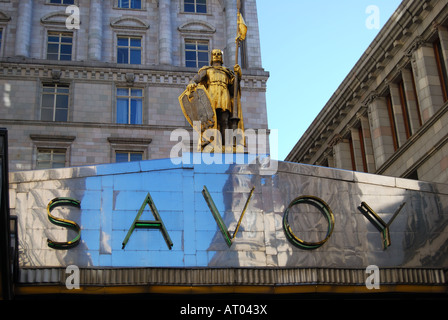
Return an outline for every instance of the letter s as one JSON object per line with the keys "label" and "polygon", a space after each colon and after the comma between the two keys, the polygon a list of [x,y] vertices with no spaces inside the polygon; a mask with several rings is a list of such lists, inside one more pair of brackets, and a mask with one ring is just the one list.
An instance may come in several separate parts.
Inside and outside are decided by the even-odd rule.
{"label": "letter s", "polygon": [[56,225],[66,227],[75,230],[78,234],[73,240],[65,242],[57,242],[47,239],[47,243],[49,247],[56,249],[61,249],[66,250],[74,247],[79,244],[81,232],[80,226],[76,222],[55,217],[50,212],[56,207],[65,205],[80,208],[80,201],[74,199],[68,198],[55,198],[48,203],[47,208],[48,220],[49,218],[50,222]]}

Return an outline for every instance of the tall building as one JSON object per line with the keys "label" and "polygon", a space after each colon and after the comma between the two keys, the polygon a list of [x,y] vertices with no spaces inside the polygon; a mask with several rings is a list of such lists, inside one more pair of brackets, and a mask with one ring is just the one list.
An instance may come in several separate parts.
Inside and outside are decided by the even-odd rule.
{"label": "tall building", "polygon": [[448,49],[448,0],[404,0],[377,36],[286,158],[287,161],[346,169],[396,177],[401,177],[443,183],[448,183],[448,107],[447,81]]}
{"label": "tall building", "polygon": [[[180,108],[178,98],[199,68],[209,63],[211,50],[215,48],[224,50],[225,65],[232,68],[235,60],[235,39],[237,32],[237,0],[143,0],[135,1],[113,0],[13,0],[0,2],[0,127],[5,127],[9,133],[9,167],[10,171],[77,166],[125,161],[167,158],[175,142],[170,139],[173,130],[181,128],[191,130]],[[267,129],[266,84],[269,74],[262,68],[256,4],[256,0],[243,0],[240,7],[249,31],[240,51],[239,64],[243,67],[242,97],[245,128]]]}

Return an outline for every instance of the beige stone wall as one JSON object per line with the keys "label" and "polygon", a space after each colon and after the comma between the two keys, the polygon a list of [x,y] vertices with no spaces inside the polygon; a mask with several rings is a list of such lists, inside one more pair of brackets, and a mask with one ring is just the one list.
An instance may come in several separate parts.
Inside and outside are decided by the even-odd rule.
{"label": "beige stone wall", "polygon": [[[10,170],[35,169],[37,147],[67,148],[67,165],[73,166],[114,162],[114,150],[123,149],[143,152],[144,159],[168,158],[175,141],[170,141],[171,132],[179,128],[191,130],[180,108],[178,97],[198,70],[184,67],[184,40],[199,39],[210,41],[210,48],[222,48],[225,53],[225,63],[228,67],[233,65],[234,40],[236,33],[236,18],[235,1],[207,0],[208,14],[194,14],[182,12],[182,0],[143,1],[143,10],[125,10],[117,8],[114,1],[86,0],[74,1],[80,10],[80,28],[73,31],[73,48],[72,61],[46,61],[46,36],[48,31],[65,31],[66,6],[48,4],[46,0],[29,1],[14,0],[9,2],[0,2],[0,11],[6,18],[0,21],[0,28],[4,31],[0,56],[0,126],[8,129],[10,133]],[[243,10],[248,13],[244,20],[250,29],[246,42],[245,54],[239,62],[243,64],[242,99],[245,127],[249,129],[267,129],[266,84],[269,74],[262,69],[257,17],[255,0],[245,0]],[[43,83],[66,84],[70,86],[68,123],[61,123],[41,121],[41,92]],[[116,125],[116,87],[136,87],[143,89],[143,123],[139,125]],[[116,63],[116,35],[141,35],[143,52],[141,65],[125,65]],[[229,11],[235,11],[235,17],[230,15]]]}

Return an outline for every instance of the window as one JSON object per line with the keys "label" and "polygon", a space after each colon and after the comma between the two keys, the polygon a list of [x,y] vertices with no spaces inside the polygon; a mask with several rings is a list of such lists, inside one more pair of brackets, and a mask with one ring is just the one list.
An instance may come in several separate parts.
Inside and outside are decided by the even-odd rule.
{"label": "window", "polygon": [[49,3],[54,4],[63,4],[70,5],[74,4],[74,0],[50,0]]}
{"label": "window", "polygon": [[138,37],[133,37],[119,36],[117,42],[117,63],[130,64],[141,64],[142,43],[142,39]]}
{"label": "window", "polygon": [[65,167],[66,159],[66,149],[38,149],[37,156],[37,160],[36,169],[42,169],[61,168]]}
{"label": "window", "polygon": [[119,8],[130,9],[140,9],[142,8],[141,4],[141,0],[118,0],[118,6]]}
{"label": "window", "polygon": [[392,103],[392,98],[390,94],[388,94],[386,98],[389,118],[392,136],[393,142],[394,151],[396,151],[398,148],[398,139],[397,128],[395,119],[394,114]]}
{"label": "window", "polygon": [[402,112],[405,130],[407,140],[411,135],[411,126],[410,115],[407,100],[405,94],[405,89],[403,80],[401,80],[399,84],[400,103],[402,108]]}
{"label": "window", "polygon": [[184,12],[197,13],[207,13],[207,9],[206,0],[184,0]]}
{"label": "window", "polygon": [[0,50],[2,47],[2,43],[3,35],[3,31],[4,30],[0,29]]}
{"label": "window", "polygon": [[130,88],[117,88],[117,124],[142,124],[142,89]]}
{"label": "window", "polygon": [[121,151],[117,151],[116,153],[116,157],[115,159],[118,164],[118,162],[122,162],[141,161],[143,158],[143,154],[140,152],[131,152]]}
{"label": "window", "polygon": [[434,44],[434,50],[438,71],[441,85],[443,96],[445,103],[448,99],[448,86],[447,71],[442,49],[440,41],[440,39],[438,39]]}
{"label": "window", "polygon": [[65,85],[55,84],[56,85],[50,84],[52,85],[44,85],[43,87],[41,105],[41,120],[46,121],[60,121],[64,122],[68,121],[69,94],[69,86]]}
{"label": "window", "polygon": [[56,60],[69,61],[72,59],[72,55],[73,37],[71,33],[55,32],[48,33],[47,48],[47,59],[52,60]]}
{"label": "window", "polygon": [[202,41],[185,41],[185,61],[186,67],[200,68],[209,64],[209,47],[208,42]]}

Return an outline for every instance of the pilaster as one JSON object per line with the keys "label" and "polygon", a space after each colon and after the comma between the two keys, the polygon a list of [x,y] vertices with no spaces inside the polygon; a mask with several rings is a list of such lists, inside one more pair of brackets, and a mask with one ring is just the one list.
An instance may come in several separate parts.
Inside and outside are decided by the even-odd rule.
{"label": "pilaster", "polygon": [[30,42],[32,18],[33,2],[32,0],[20,0],[18,6],[17,30],[15,35],[16,39],[15,44],[15,55],[18,56],[29,57],[30,53]]}
{"label": "pilaster", "polygon": [[159,64],[172,65],[172,35],[171,12],[171,0],[159,0]]}

